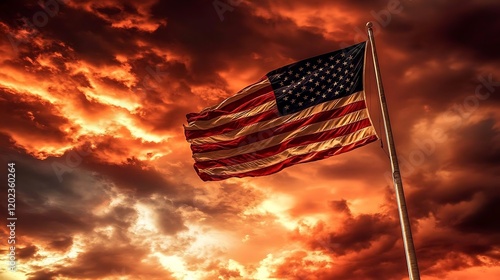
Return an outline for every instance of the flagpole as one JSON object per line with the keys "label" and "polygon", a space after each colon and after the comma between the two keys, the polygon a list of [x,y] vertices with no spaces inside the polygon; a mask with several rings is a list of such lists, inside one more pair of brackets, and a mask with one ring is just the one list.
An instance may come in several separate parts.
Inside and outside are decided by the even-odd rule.
{"label": "flagpole", "polygon": [[400,221],[405,252],[409,276],[409,280],[420,280],[419,270],[411,230],[406,204],[399,166],[391,127],[387,105],[386,101],[376,52],[374,36],[371,21],[366,24],[371,47],[376,79],[384,123],[385,131],[391,163],[393,178]]}

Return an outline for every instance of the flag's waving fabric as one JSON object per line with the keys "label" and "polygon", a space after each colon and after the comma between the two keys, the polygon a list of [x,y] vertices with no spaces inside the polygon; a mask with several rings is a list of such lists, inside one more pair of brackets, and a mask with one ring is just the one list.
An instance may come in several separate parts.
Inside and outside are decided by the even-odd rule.
{"label": "flag's waving fabric", "polygon": [[188,124],[185,128],[186,139],[190,143],[195,161],[194,167],[202,180],[220,180],[232,177],[261,176],[274,173],[292,165],[321,159],[349,151],[376,140],[376,133],[372,125],[366,108],[363,81],[366,41],[346,48],[293,63],[270,72],[259,81],[247,87],[215,106],[187,115]]}

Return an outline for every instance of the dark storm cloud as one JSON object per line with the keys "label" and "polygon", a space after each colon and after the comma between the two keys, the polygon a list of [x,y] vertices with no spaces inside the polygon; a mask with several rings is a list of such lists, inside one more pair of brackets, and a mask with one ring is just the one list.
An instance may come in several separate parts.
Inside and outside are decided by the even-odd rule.
{"label": "dark storm cloud", "polygon": [[106,21],[92,13],[78,9],[74,9],[68,6],[63,6],[58,14],[51,19],[42,31],[44,36],[61,41],[74,50],[78,57],[97,65],[110,64],[120,64],[115,58],[115,54],[126,54],[130,55],[138,50],[135,45],[130,40],[132,35],[127,29],[116,29],[111,27],[111,23]]}
{"label": "dark storm cloud", "polygon": [[[497,240],[500,240],[500,225],[495,221],[496,217],[500,214],[500,210],[498,206],[500,202],[500,195],[494,191],[485,192],[485,199],[483,199],[479,205],[475,205],[472,209],[468,209],[467,215],[454,225],[458,230],[465,232],[471,232],[488,235]],[[493,251],[496,246],[488,245],[484,248]]]}
{"label": "dark storm cloud", "polygon": [[319,230],[312,235],[317,236],[324,235],[318,239],[311,242],[311,246],[316,249],[324,249],[335,255],[344,255],[351,252],[357,252],[368,248],[380,238],[384,236],[386,237],[395,235],[397,232],[397,222],[389,216],[378,214],[373,215],[363,214],[358,216],[346,219],[341,227],[338,231],[326,233],[323,230],[320,225],[316,230]]}
{"label": "dark storm cloud", "polygon": [[38,249],[35,245],[31,245],[23,248],[19,248],[19,250],[17,256],[21,259],[28,259],[34,256],[38,250]]}
{"label": "dark storm cloud", "polygon": [[28,280],[54,280],[57,275],[58,274],[42,269],[32,273],[28,273],[27,275],[28,277],[29,275]]}
{"label": "dark storm cloud", "polygon": [[[36,239],[37,244],[19,248],[18,255],[21,259],[34,260],[40,245],[46,250],[67,251],[73,243],[73,236],[78,234],[91,235],[97,226],[114,226],[118,231],[111,242],[84,252],[70,265],[58,265],[45,270],[40,269],[30,275],[30,279],[50,279],[56,275],[70,277],[102,277],[108,275],[125,275],[130,274],[148,276],[161,275],[167,279],[168,272],[160,268],[159,264],[136,268],[130,265],[147,252],[147,248],[140,249],[129,246],[123,247],[112,242],[118,242],[125,244],[131,240],[126,235],[126,231],[137,216],[135,209],[120,205],[108,208],[108,213],[97,217],[89,211],[107,202],[114,191],[110,189],[110,183],[126,189],[133,187],[137,196],[148,196],[152,191],[171,194],[165,187],[169,184],[152,170],[148,171],[145,165],[131,159],[121,170],[125,170],[128,177],[122,172],[120,177],[114,170],[119,168],[94,162],[91,166],[99,169],[99,175],[91,174],[83,164],[62,176],[63,181],[59,181],[58,177],[53,168],[52,163],[64,164],[67,153],[60,158],[51,157],[43,161],[27,155],[5,144],[13,140],[2,136],[3,160],[16,162],[17,176],[17,216],[22,222],[18,232],[20,240]],[[160,230],[166,234],[173,234],[185,228],[181,216],[172,209],[167,209],[160,203],[156,212],[158,216],[157,223]],[[2,201],[1,206],[2,211],[7,211],[7,205]]]}
{"label": "dark storm cloud", "polygon": [[[191,68],[197,77],[205,77],[204,82],[218,80],[216,72],[228,68],[230,63],[248,67],[253,65],[262,70],[262,75],[280,65],[273,65],[252,58],[252,54],[255,53],[262,57],[273,57],[278,49],[281,56],[293,59],[302,59],[312,54],[326,51],[329,47],[322,34],[318,32],[298,29],[294,22],[289,19],[280,17],[267,19],[252,15],[252,8],[242,3],[230,13],[230,18],[224,22],[220,21],[213,6],[205,1],[175,2],[162,1],[152,8],[153,14],[160,18],[166,17],[169,23],[164,27],[159,28],[153,35],[154,41],[161,45],[165,44],[180,52],[189,54],[192,59]],[[308,42],[307,47],[292,48],[288,46],[302,46],[304,41]]]}
{"label": "dark storm cloud", "polygon": [[469,1],[457,1],[449,4],[458,8],[447,14],[440,23],[443,24],[436,29],[442,35],[439,39],[447,44],[447,46],[463,50],[466,55],[470,55],[475,59],[481,60],[487,62],[500,59],[500,55],[496,46],[500,45],[500,39],[494,35],[500,28],[500,22],[497,20],[500,16],[500,4],[496,1],[479,1],[472,3]]}
{"label": "dark storm cloud", "polygon": [[[380,34],[383,38],[383,47],[379,49],[380,56],[383,72],[390,72],[391,78],[388,82],[386,74],[386,85],[394,94],[395,103],[406,108],[411,107],[411,102],[429,105],[438,112],[443,111],[456,102],[462,103],[464,98],[474,94],[476,87],[481,83],[477,76],[487,76],[492,75],[479,65],[485,64],[495,65],[496,56],[490,52],[494,49],[496,37],[491,36],[496,28],[497,21],[490,20],[491,15],[500,11],[498,3],[494,1],[479,1],[475,2],[465,1],[456,2],[448,1],[437,3],[414,3],[403,10],[401,15],[393,18]],[[396,48],[405,53],[405,57],[401,58],[396,64],[384,60],[384,47],[389,48],[389,52]],[[413,74],[419,76],[416,80],[410,76],[404,75],[407,70],[412,70]],[[447,13],[438,12],[443,10],[451,11]],[[487,102],[499,99],[494,97]],[[426,17],[419,17],[423,13]]]}
{"label": "dark storm cloud", "polygon": [[153,130],[158,131],[172,130],[180,132],[185,121],[185,115],[193,110],[191,100],[195,97],[191,91],[191,85],[195,79],[191,74],[185,62],[171,58],[167,54],[165,57],[161,57],[154,53],[148,52],[144,52],[141,58],[131,60],[130,63],[134,74],[139,82],[132,86],[131,90],[141,98],[143,106],[134,116],[138,121],[147,126],[153,126]]}
{"label": "dark storm cloud", "polygon": [[188,228],[184,224],[184,222],[180,214],[173,211],[169,209],[162,208],[156,210],[157,217],[156,221],[159,228],[162,233],[168,235],[173,235],[183,230],[185,230]]}
{"label": "dark storm cloud", "polygon": [[473,168],[482,173],[492,173],[499,170],[500,166],[500,146],[499,142],[500,136],[500,130],[497,122],[493,116],[485,117],[485,118],[474,124],[462,127],[456,131],[452,141],[454,142],[453,144],[455,152],[452,160],[450,160],[450,165],[456,168],[461,168],[466,167]]}
{"label": "dark storm cloud", "polygon": [[73,244],[73,238],[71,237],[63,237],[53,240],[49,243],[49,247],[52,249],[59,251],[65,251],[69,249]]}
{"label": "dark storm cloud", "polygon": [[71,265],[63,267],[57,266],[52,269],[51,274],[77,279],[102,278],[107,276],[116,277],[127,275],[133,275],[139,279],[148,278],[156,279],[160,277],[167,280],[172,279],[167,271],[163,270],[158,263],[150,263],[142,267],[131,264],[137,264],[142,259],[146,257],[147,249],[128,245],[127,246],[116,244],[112,244],[115,246],[111,246],[104,244],[99,244],[99,246],[95,246],[89,250],[80,254]]}
{"label": "dark storm cloud", "polygon": [[343,200],[339,200],[329,201],[328,204],[334,211],[341,212],[348,214],[350,217],[351,213],[350,210],[345,199],[341,199]]}
{"label": "dark storm cloud", "polygon": [[[142,31],[136,29],[116,28],[111,26],[112,22],[98,16],[99,13],[107,16],[111,20],[118,19],[137,14],[136,8],[128,3],[112,7],[102,7],[96,3],[92,5],[93,11],[88,11],[65,4],[65,1],[51,1],[52,5],[48,8],[50,12],[41,5],[31,1],[4,1],[2,11],[1,18],[15,30],[21,30],[25,29],[34,30],[34,34],[26,41],[15,41],[24,48],[26,44],[31,44],[31,40],[42,37],[60,41],[75,51],[78,58],[83,59],[96,65],[118,65],[115,55],[119,54],[130,55],[136,53],[141,49],[135,43],[133,39],[140,35]],[[58,9],[52,8],[56,5]]]}
{"label": "dark storm cloud", "polygon": [[163,105],[155,108],[150,108],[142,112],[146,112],[146,117],[142,117],[138,116],[138,118],[146,123],[153,124],[155,131],[171,131],[177,133],[183,133],[182,125],[186,123],[185,118],[186,114],[192,112],[192,108],[187,106],[179,106]]}
{"label": "dark storm cloud", "polygon": [[[319,279],[399,279],[405,275],[401,269],[405,264],[402,244],[400,240],[400,229],[396,217],[397,213],[393,201],[386,201],[385,206],[391,211],[369,214],[351,215],[345,200],[329,202],[334,209],[347,215],[342,216],[335,215],[335,220],[343,219],[341,225],[335,228],[329,227],[328,222],[320,222],[309,232],[310,236],[303,239],[312,249],[320,250],[337,258],[344,256],[348,258],[347,261],[343,259],[338,261],[343,265],[337,265],[333,267],[321,267],[308,273]],[[301,275],[307,275],[307,269],[303,268],[303,260],[292,258],[288,258],[279,268],[277,276],[286,277]],[[391,199],[390,189],[386,188],[387,199]]]}
{"label": "dark storm cloud", "polygon": [[78,73],[70,77],[76,82],[76,84],[79,86],[83,87],[92,88],[92,87],[89,80],[87,76],[86,76],[82,73]]}
{"label": "dark storm cloud", "polygon": [[[447,145],[439,147],[445,151],[454,151],[446,157],[435,158],[437,165],[430,163],[424,163],[407,179],[414,191],[407,195],[410,214],[413,220],[422,219],[431,217],[436,220],[436,226],[433,233],[417,232],[416,245],[418,255],[421,261],[421,269],[426,270],[430,273],[445,275],[438,271],[466,268],[472,265],[485,265],[485,261],[479,256],[485,256],[498,260],[498,255],[495,250],[500,238],[498,224],[495,218],[500,214],[497,206],[499,202],[498,181],[498,131],[492,118],[485,116],[477,122],[463,125],[459,128],[451,131]],[[439,269],[434,268],[436,260],[446,258],[450,261]],[[435,166],[446,172],[451,176],[437,176]]]}
{"label": "dark storm cloud", "polygon": [[85,157],[82,163],[82,167],[89,170],[93,170],[99,173],[104,179],[108,179],[115,184],[118,188],[129,191],[139,196],[148,196],[154,193],[159,192],[171,195],[179,194],[185,186],[176,184],[167,180],[163,174],[162,174],[153,167],[135,158],[129,158],[121,164],[107,163],[95,158],[91,155]]}
{"label": "dark storm cloud", "polygon": [[[22,229],[18,230],[22,239],[28,237],[47,242],[55,249],[67,249],[71,242],[68,237],[77,233],[90,232],[95,225],[91,215],[81,215],[89,209],[102,202],[106,197],[103,187],[88,174],[83,172],[66,177],[64,183],[59,181],[49,161],[43,161],[35,159],[28,155],[22,154],[15,155],[14,150],[10,149],[3,160],[16,163],[17,184],[16,215],[23,220]],[[2,207],[6,212],[7,205],[2,202]],[[90,194],[99,195],[99,199]]]}
{"label": "dark storm cloud", "polygon": [[69,124],[68,120],[58,112],[58,109],[52,104],[34,96],[15,92],[4,88],[0,88],[0,117],[3,121],[1,130],[4,132],[19,134],[25,137],[35,138],[37,141],[58,142],[63,142],[66,138],[66,134],[61,131],[61,126]]}
{"label": "dark storm cloud", "polygon": [[[498,144],[499,130],[494,126],[495,122],[490,118],[486,118],[478,122],[463,126],[449,135],[448,146],[437,146],[441,149],[453,149],[453,153],[449,156],[440,160],[439,166],[454,175],[448,178],[433,176],[435,171],[432,162],[425,162],[421,167],[417,167],[417,171],[407,177],[410,184],[415,186],[416,191],[409,196],[411,203],[418,209],[415,214],[419,215],[429,211],[437,211],[437,207],[448,204],[455,204],[472,200],[475,195],[482,194],[488,199],[495,199],[496,195],[495,187],[498,183],[498,168],[500,160],[498,156]],[[426,205],[428,202],[435,205]]]}

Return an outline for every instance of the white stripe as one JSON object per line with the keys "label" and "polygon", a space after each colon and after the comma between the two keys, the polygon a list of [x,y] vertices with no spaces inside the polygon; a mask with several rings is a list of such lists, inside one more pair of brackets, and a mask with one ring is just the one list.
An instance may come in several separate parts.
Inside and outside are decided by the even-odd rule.
{"label": "white stripe", "polygon": [[356,122],[367,118],[368,114],[366,109],[362,109],[357,111],[332,119],[307,125],[299,128],[295,130],[275,135],[265,139],[245,145],[239,146],[235,148],[208,152],[204,153],[194,153],[193,158],[197,161],[206,161],[215,160],[258,151],[270,147],[275,146],[294,138],[330,130]]}
{"label": "white stripe", "polygon": [[337,147],[347,146],[361,140],[375,135],[375,132],[372,126],[370,126],[356,131],[350,134],[320,142],[318,142],[306,145],[289,148],[277,154],[265,158],[234,165],[228,166],[208,168],[198,170],[202,173],[205,173],[209,175],[229,175],[248,172],[265,168],[282,162],[291,157],[308,154],[312,152],[318,152],[323,151]]}
{"label": "white stripe", "polygon": [[276,104],[275,100],[271,100],[256,107],[243,111],[238,112],[231,114],[223,115],[210,120],[201,121],[194,121],[185,126],[185,130],[205,130],[225,124],[236,120],[241,118],[253,116],[270,110],[276,108]]}
{"label": "white stripe", "polygon": [[340,107],[346,106],[355,102],[364,100],[364,93],[361,91],[348,96],[319,104],[318,105],[310,107],[298,112],[269,120],[256,123],[221,134],[191,139],[186,140],[193,145],[198,145],[214,143],[231,140],[243,136],[256,132],[275,127],[283,124],[302,119],[307,118],[316,113],[327,111]]}

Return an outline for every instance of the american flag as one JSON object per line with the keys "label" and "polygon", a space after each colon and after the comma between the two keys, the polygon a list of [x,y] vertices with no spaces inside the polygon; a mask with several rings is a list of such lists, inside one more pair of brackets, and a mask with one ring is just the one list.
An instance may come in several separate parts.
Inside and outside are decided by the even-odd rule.
{"label": "american flag", "polygon": [[260,176],[275,173],[285,168],[296,164],[318,160],[349,151],[378,139],[368,114],[363,87],[366,41],[349,47],[293,63],[270,72],[257,82],[248,86],[219,104],[205,109],[198,113],[187,114],[188,124],[185,128],[186,139],[190,143],[195,162],[194,167],[201,179],[205,181],[221,180],[232,177]]}

